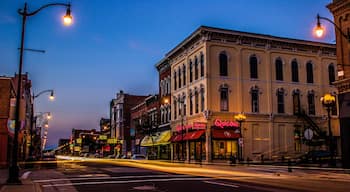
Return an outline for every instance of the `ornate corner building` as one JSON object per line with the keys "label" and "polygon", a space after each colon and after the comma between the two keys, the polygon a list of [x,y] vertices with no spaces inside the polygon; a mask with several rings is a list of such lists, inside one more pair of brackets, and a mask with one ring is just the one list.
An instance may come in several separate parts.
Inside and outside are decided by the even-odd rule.
{"label": "ornate corner building", "polygon": [[[293,39],[201,26],[168,53],[157,66],[165,63],[170,66],[170,81],[171,93],[167,95],[170,99],[171,113],[170,127],[172,131],[171,143],[171,159],[193,161],[198,160],[202,161],[223,160],[241,154],[244,160],[248,158],[253,160],[263,158],[270,159],[298,155],[310,149],[320,149],[326,147],[325,137],[327,130],[327,123],[326,112],[319,99],[326,93],[336,94],[338,89],[332,84],[336,80],[337,67],[335,45],[309,41]],[[339,143],[339,124],[337,107],[332,112],[332,130]],[[239,125],[234,118],[235,114],[245,113],[246,120]],[[306,139],[303,132],[308,129],[312,129],[313,137]],[[165,75],[162,82],[168,82]]]}

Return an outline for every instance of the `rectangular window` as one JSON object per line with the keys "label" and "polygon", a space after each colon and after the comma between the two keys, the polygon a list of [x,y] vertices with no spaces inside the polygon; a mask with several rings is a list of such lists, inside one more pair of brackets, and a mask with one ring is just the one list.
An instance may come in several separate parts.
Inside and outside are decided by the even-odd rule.
{"label": "rectangular window", "polygon": [[258,92],[257,90],[253,90],[251,94],[251,100],[252,112],[255,113],[259,112],[259,105],[258,96]]}
{"label": "rectangular window", "polygon": [[201,93],[201,112],[205,111],[204,110],[204,104],[205,100],[204,95],[204,90],[202,90]]}
{"label": "rectangular window", "polygon": [[221,111],[228,111],[228,88],[221,88],[220,99],[220,105]]}
{"label": "rectangular window", "polygon": [[315,105],[314,96],[313,94],[309,94],[308,97],[308,105],[309,115],[315,115]]}
{"label": "rectangular window", "polygon": [[195,113],[198,113],[199,111],[199,94],[197,93],[195,93]]}
{"label": "rectangular window", "polygon": [[282,113],[286,112],[284,110],[284,94],[283,92],[279,92],[277,96],[278,109],[278,113]]}

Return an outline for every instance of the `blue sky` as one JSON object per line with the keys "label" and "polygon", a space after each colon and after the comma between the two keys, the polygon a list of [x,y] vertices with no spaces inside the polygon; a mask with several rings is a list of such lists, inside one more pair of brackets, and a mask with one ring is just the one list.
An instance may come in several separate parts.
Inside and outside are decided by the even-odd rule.
{"label": "blue sky", "polygon": [[[334,31],[331,25],[324,23],[330,30],[324,39],[314,39],[311,33],[316,21],[316,14],[333,19],[326,6],[331,0],[214,0],[102,0],[71,0],[72,4],[73,25],[68,27],[62,25],[61,18],[65,13],[65,7],[54,7],[48,8],[27,19],[25,47],[33,49],[43,49],[46,53],[25,52],[23,72],[28,72],[33,84],[33,90],[37,93],[43,90],[50,89],[55,89],[56,98],[54,102],[50,102],[44,95],[39,97],[35,100],[36,112],[43,112],[50,111],[53,115],[48,134],[48,145],[57,144],[58,138],[69,138],[72,128],[85,129],[98,129],[100,117],[109,117],[109,102],[120,89],[132,94],[150,94],[158,92],[158,75],[154,66],[162,57],[201,25],[251,32],[298,39],[335,43]],[[23,7],[25,1],[19,0],[0,0],[0,75],[13,76],[18,70],[19,53],[17,49],[20,43],[21,18],[16,11]],[[27,0],[29,10],[33,11],[45,4],[53,2],[47,0]],[[56,0],[55,2],[68,2],[64,0]]]}

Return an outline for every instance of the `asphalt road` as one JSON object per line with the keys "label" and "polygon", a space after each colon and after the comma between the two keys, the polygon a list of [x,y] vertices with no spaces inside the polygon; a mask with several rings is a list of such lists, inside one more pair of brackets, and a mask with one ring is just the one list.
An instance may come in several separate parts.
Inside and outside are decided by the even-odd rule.
{"label": "asphalt road", "polygon": [[291,173],[284,168],[280,168],[245,166],[223,166],[191,165],[175,163],[168,163],[153,161],[108,160],[106,159],[86,159],[82,158],[58,163],[58,167],[49,169],[43,167],[39,170],[33,168],[30,176],[33,181],[41,186],[43,192],[72,191],[86,192],[95,191],[100,192],[104,191],[109,192],[115,191],[122,192],[136,191],[183,192],[211,191],[209,192],[246,191],[273,191],[277,192],[298,191],[328,191],[337,192],[350,191],[350,174],[346,173],[341,174],[330,171],[313,171],[295,170]]}

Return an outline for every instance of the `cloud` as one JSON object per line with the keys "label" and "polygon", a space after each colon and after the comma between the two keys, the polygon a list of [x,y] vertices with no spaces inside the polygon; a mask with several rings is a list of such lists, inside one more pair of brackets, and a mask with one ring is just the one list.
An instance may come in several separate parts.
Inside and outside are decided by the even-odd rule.
{"label": "cloud", "polygon": [[6,15],[0,15],[0,24],[12,24],[16,23],[16,18],[12,16]]}

